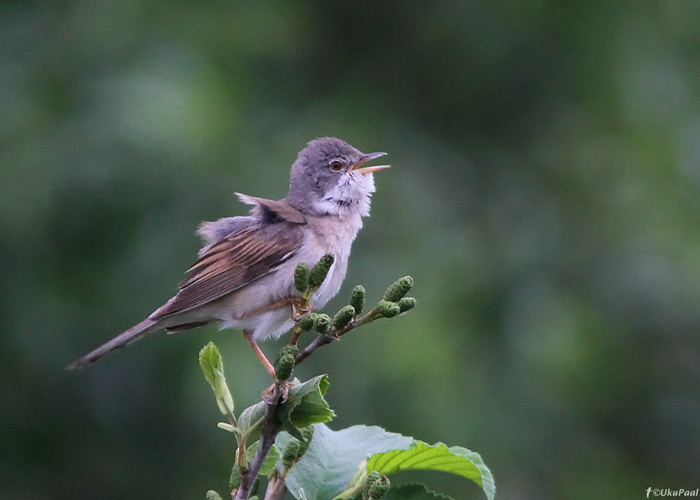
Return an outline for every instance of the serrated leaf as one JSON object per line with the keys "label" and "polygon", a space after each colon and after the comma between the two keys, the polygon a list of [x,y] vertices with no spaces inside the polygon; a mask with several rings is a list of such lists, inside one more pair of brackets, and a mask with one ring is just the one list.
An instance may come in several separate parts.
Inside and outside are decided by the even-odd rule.
{"label": "serrated leaf", "polygon": [[400,487],[391,487],[387,494],[381,500],[453,500],[452,497],[447,496],[428,490],[425,485],[412,483],[399,486]]}
{"label": "serrated leaf", "polygon": [[296,383],[290,388],[288,401],[279,407],[277,414],[285,429],[297,438],[303,440],[303,436],[299,433],[299,429],[313,424],[329,422],[335,415],[324,398],[329,385],[327,375],[321,375],[300,384]]}
{"label": "serrated leaf", "polygon": [[[339,431],[333,431],[324,425],[315,425],[313,438],[307,452],[290,470],[287,477],[287,487],[296,499],[323,500],[336,497],[347,490],[361,463],[367,472],[375,470],[383,474],[387,474],[404,470],[430,470],[454,473],[470,479],[481,486],[489,500],[493,500],[495,491],[492,475],[478,454],[461,447],[448,447],[441,443],[432,446],[409,437],[389,432],[378,427],[355,426]],[[275,444],[283,450],[290,438],[288,433],[280,433]],[[442,497],[433,495],[425,498],[438,500]],[[424,498],[419,496],[415,500]]]}
{"label": "serrated leaf", "polygon": [[[330,421],[335,415],[323,397],[328,389],[329,383],[326,375],[321,375],[302,383],[298,379],[294,379],[292,387],[290,388],[287,401],[280,406],[277,411],[277,417],[282,423],[285,429],[299,439],[304,440],[303,436],[299,433],[299,429],[317,423],[324,423]],[[250,427],[264,417],[267,405],[261,401],[243,410],[238,420],[238,426],[241,433],[247,432]]]}
{"label": "serrated leaf", "polygon": [[[274,470],[277,462],[281,457],[281,455],[278,448],[273,445],[270,449],[264,461],[259,473],[262,476],[267,476]],[[246,458],[249,464],[252,462],[256,454],[261,441],[257,441],[246,448]]]}
{"label": "serrated leaf", "polygon": [[409,449],[396,449],[375,454],[370,457],[367,464],[367,471],[377,471],[383,474],[389,474],[405,470],[429,470],[446,472],[459,475],[473,481],[482,488],[488,499],[492,500],[495,495],[495,487],[492,474],[484,463],[479,454],[462,447],[454,446],[448,448],[443,442],[432,445],[416,440]]}
{"label": "serrated leaf", "polygon": [[[358,425],[338,431],[333,431],[323,424],[314,426],[314,434],[308,449],[304,455],[289,471],[286,482],[288,489],[297,500],[304,498],[311,500],[326,500],[334,498],[345,490],[352,479],[359,465],[371,454],[398,448],[408,448],[414,440],[403,435],[388,432],[381,428]],[[289,433],[280,433],[275,444],[281,449],[285,448],[290,438]]]}

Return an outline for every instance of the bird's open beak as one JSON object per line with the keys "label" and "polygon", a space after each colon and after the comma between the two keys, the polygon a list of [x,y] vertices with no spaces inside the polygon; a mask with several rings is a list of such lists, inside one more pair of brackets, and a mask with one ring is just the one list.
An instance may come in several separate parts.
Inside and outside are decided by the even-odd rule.
{"label": "bird's open beak", "polygon": [[351,166],[350,170],[357,172],[361,174],[366,174],[385,169],[390,167],[389,165],[385,165],[369,166],[361,168],[357,168],[370,161],[375,159],[386,155],[388,153],[382,152],[371,153],[362,155],[359,161]]}

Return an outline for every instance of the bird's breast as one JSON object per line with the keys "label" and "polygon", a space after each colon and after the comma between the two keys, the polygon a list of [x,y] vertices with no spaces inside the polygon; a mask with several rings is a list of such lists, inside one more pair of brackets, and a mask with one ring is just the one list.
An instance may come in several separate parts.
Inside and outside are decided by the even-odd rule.
{"label": "bird's breast", "polygon": [[324,255],[330,253],[334,258],[334,263],[326,279],[312,299],[314,306],[318,308],[322,307],[339,291],[346,274],[352,245],[357,234],[362,225],[361,216],[341,218],[334,216],[309,218],[309,231],[307,235],[307,245],[303,245],[308,251],[308,255],[300,255],[300,260],[312,266]]}

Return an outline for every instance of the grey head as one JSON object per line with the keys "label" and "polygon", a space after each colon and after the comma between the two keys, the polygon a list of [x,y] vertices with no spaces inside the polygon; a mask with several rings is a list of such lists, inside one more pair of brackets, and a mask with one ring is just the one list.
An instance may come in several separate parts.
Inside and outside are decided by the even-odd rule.
{"label": "grey head", "polygon": [[360,168],[361,165],[386,154],[382,152],[365,154],[341,139],[329,137],[313,139],[299,154],[291,169],[289,193],[286,200],[290,205],[303,213],[311,215],[352,215],[369,216],[370,198],[375,189],[372,172],[387,168],[389,165],[371,166]]}

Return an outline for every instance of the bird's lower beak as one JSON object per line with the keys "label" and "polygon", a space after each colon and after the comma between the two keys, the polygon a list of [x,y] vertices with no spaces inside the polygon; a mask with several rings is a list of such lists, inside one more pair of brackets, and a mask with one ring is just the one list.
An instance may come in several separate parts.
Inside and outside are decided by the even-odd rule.
{"label": "bird's lower beak", "polygon": [[351,166],[350,170],[357,172],[364,175],[370,173],[391,167],[389,165],[385,165],[369,166],[361,168],[357,168],[370,161],[375,159],[386,155],[388,153],[382,152],[363,154],[358,162]]}

